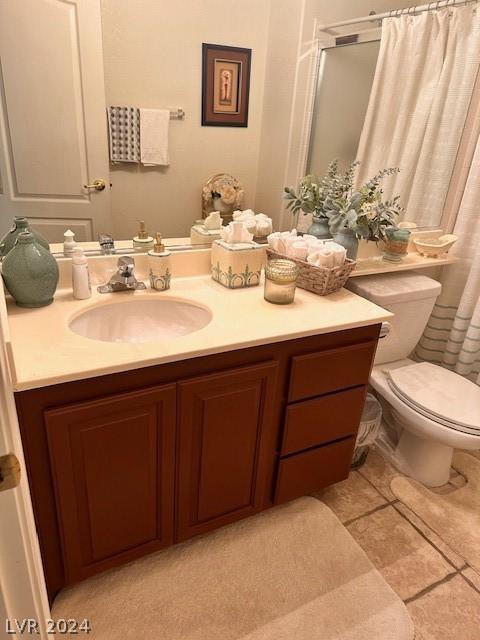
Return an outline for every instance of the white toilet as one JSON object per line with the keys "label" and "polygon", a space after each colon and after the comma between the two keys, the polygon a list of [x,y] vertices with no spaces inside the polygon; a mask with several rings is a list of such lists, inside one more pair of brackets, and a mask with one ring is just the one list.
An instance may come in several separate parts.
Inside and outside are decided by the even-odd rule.
{"label": "white toilet", "polygon": [[480,449],[480,387],[457,374],[442,367],[427,362],[415,362],[408,358],[418,342],[430,317],[435,301],[441,290],[441,285],[432,279],[413,272],[351,278],[347,285],[350,290],[395,314],[388,334],[380,339],[370,380],[383,407],[384,423],[377,444],[389,461],[404,473],[431,487],[440,486],[448,482],[451,462],[454,448],[474,450]]}

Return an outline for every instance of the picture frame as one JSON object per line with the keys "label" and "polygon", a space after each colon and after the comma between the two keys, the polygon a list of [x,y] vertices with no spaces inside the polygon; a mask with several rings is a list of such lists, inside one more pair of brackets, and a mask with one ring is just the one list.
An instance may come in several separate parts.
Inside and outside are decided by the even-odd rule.
{"label": "picture frame", "polygon": [[248,123],[251,59],[252,49],[213,44],[202,43],[202,126],[247,127]]}

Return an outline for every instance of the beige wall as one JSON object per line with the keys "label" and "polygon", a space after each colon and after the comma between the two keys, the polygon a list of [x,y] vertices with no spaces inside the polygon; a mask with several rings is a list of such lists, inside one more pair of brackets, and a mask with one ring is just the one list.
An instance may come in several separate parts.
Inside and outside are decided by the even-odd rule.
{"label": "beige wall", "polygon": [[[246,205],[254,206],[256,191],[270,0],[169,0],[101,0],[106,92],[107,104],[128,105],[155,108],[183,108],[186,113],[185,121],[170,121],[170,166],[166,168],[148,168],[126,165],[112,167],[111,173],[114,232],[116,238],[132,237],[136,229],[135,219],[144,218],[151,233],[159,229],[165,236],[188,235],[191,223],[201,215],[201,187],[210,176],[221,171],[232,173],[244,183],[247,195]],[[201,127],[201,42],[247,47],[253,49],[248,128]]]}

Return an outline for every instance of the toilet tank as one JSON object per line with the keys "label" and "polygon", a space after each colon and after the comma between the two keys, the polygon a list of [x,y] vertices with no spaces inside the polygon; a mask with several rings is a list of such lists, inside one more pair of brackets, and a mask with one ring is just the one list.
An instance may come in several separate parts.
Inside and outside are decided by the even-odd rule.
{"label": "toilet tank", "polygon": [[368,276],[352,277],[347,283],[346,288],[393,313],[395,317],[390,320],[391,329],[387,336],[379,341],[375,358],[375,364],[387,363],[406,358],[412,353],[422,335],[430,316],[437,298],[441,291],[440,283],[430,278],[415,272],[403,272]]}

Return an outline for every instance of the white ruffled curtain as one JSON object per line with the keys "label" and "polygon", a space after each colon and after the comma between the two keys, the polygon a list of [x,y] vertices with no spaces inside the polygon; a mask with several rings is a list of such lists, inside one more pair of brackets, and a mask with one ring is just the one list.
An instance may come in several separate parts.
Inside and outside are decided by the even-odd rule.
{"label": "white ruffled curtain", "polygon": [[459,257],[461,262],[449,266],[443,270],[442,283],[442,291],[423,336],[416,350],[416,357],[442,365],[480,384],[480,138],[479,138],[454,230],[459,239],[450,252]]}
{"label": "white ruffled curtain", "polygon": [[361,163],[358,174],[358,183],[363,182],[379,170],[388,167],[400,167],[400,173],[386,179],[384,184],[386,198],[399,194],[406,211],[405,219],[414,221],[420,226],[432,225],[432,218],[439,222],[445,201],[480,61],[480,13],[475,11],[474,5],[460,7],[383,20],[381,45],[371,94],[357,156]]}

